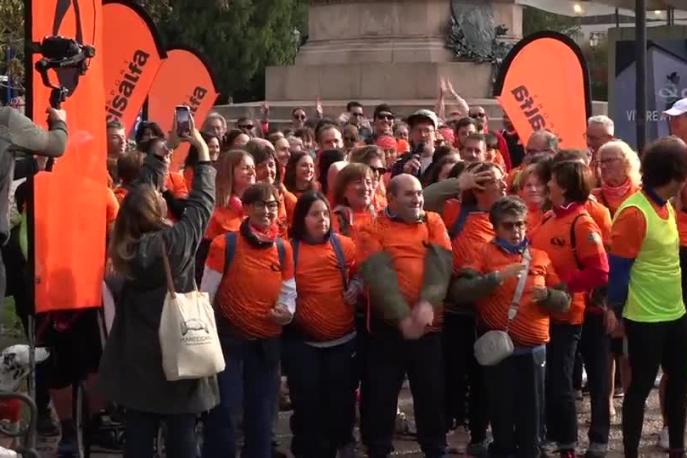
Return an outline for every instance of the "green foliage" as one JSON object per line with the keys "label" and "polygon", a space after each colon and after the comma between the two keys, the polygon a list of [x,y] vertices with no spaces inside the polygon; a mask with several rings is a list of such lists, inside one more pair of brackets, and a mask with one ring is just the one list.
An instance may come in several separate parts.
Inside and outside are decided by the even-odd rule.
{"label": "green foliage", "polygon": [[581,48],[589,69],[591,85],[592,99],[605,101],[608,100],[608,39],[605,37],[593,46],[587,43]]}
{"label": "green foliage", "polygon": [[156,0],[139,2],[150,12],[165,42],[172,45],[183,44],[197,49],[206,56],[216,75],[224,101],[229,95],[236,101],[256,100],[264,98],[264,75],[266,65],[280,65],[292,63],[298,48],[297,30],[301,33],[305,32],[307,16],[307,0],[208,0],[204,1],[190,0]]}
{"label": "green foliage", "polygon": [[16,88],[24,88],[24,82],[24,2],[21,0],[2,0],[0,3],[0,75],[4,75],[8,76],[10,86]]}
{"label": "green foliage", "polygon": [[542,31],[553,31],[561,33],[573,38],[579,35],[580,31],[580,26],[577,18],[550,13],[533,7],[525,6],[523,14],[523,35],[525,36]]}

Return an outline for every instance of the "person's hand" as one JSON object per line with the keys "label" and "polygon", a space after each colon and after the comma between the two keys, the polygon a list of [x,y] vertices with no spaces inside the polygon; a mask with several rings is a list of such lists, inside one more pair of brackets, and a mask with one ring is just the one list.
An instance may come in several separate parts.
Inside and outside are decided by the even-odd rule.
{"label": "person's hand", "polygon": [[484,184],[494,178],[493,171],[489,170],[490,171],[486,171],[475,173],[465,171],[461,173],[458,177],[458,185],[460,190],[463,191],[472,189],[479,190],[484,190]]}
{"label": "person's hand", "polygon": [[447,78],[446,79],[447,91],[451,94],[455,96],[457,94],[455,90],[452,85],[451,81]]}
{"label": "person's hand", "polygon": [[319,118],[322,118],[323,116],[323,107],[321,101],[321,100],[318,95],[316,100],[316,104],[315,109],[317,114]]}
{"label": "person's hand", "polygon": [[548,298],[548,289],[545,287],[535,286],[533,289],[532,293],[532,297],[535,302],[540,302]]}
{"label": "person's hand", "polygon": [[167,142],[170,147],[175,148],[177,147],[180,142],[180,140],[177,133],[177,124],[176,115],[174,115],[173,118],[172,127],[170,132],[169,133]]}
{"label": "person's hand", "polygon": [[624,329],[622,329],[622,323],[617,317],[615,311],[607,309],[604,316],[604,324],[606,333],[614,337],[622,337],[624,334]]}
{"label": "person's hand", "polygon": [[292,315],[284,304],[277,304],[274,308],[270,310],[269,315],[270,319],[275,323],[281,326],[283,326],[291,322],[292,318]]}
{"label": "person's hand", "polygon": [[421,168],[421,164],[419,160],[414,157],[404,163],[403,168],[403,173],[414,175],[418,174]]}
{"label": "person's hand", "polygon": [[[35,156],[34,155],[37,166],[38,171],[44,171],[46,168],[47,162],[49,158],[46,156]],[[55,161],[56,163],[56,159],[54,159]]]}
{"label": "person's hand", "polygon": [[264,101],[261,105],[261,106],[260,110],[263,115],[265,115],[269,114],[270,110],[270,107],[267,101]]}
{"label": "person's hand", "polygon": [[499,277],[503,280],[510,278],[517,277],[523,273],[525,269],[525,264],[521,263],[513,263],[505,267],[498,271]]}
{"label": "person's hand", "polygon": [[350,281],[348,287],[344,293],[344,300],[346,304],[351,305],[357,305],[359,294],[360,296],[361,288],[359,282],[355,281]]}
{"label": "person's hand", "polygon": [[424,335],[425,331],[425,326],[420,325],[414,317],[413,315],[410,315],[405,318],[399,322],[399,329],[405,340],[416,340],[420,338]]}
{"label": "person's hand", "polygon": [[416,304],[411,313],[413,317],[418,325],[423,327],[423,329],[432,324],[434,320],[434,309],[431,304],[427,300],[422,300]]}
{"label": "person's hand", "polygon": [[62,122],[67,123],[67,118],[66,111],[61,109],[57,109],[50,107],[46,109],[48,124],[50,125],[56,122]]}
{"label": "person's hand", "polygon": [[441,77],[439,83],[439,95],[443,97],[446,93],[448,89],[446,79],[447,78]]}

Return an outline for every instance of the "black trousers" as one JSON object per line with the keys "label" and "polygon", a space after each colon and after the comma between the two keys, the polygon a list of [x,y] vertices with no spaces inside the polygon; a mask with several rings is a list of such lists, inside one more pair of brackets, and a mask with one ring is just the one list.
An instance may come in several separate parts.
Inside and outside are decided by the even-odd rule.
{"label": "black trousers", "polygon": [[551,323],[550,328],[550,341],[547,346],[546,379],[546,418],[548,439],[555,441],[562,450],[574,449],[577,441],[577,420],[573,382],[573,370],[577,348],[581,333],[582,325],[575,325]]}
{"label": "black trousers", "polygon": [[539,446],[539,436],[542,420],[541,416],[544,387],[544,378],[546,355],[546,346],[525,349],[516,349],[515,353],[497,365],[484,367],[488,395],[489,413],[494,440],[489,448],[489,455],[494,458],[503,457],[536,458],[540,455]]}
{"label": "black trousers", "polygon": [[325,348],[318,348],[308,345],[302,339],[289,339],[284,341],[285,356],[288,367],[288,386],[294,410],[291,424],[294,435],[291,448],[294,456],[306,458],[336,458],[337,450],[353,440],[353,428],[355,420],[355,390],[358,380],[356,368],[356,339],[333,347]]}
{"label": "black trousers", "polygon": [[591,423],[588,434],[590,444],[607,444],[610,430],[610,408],[609,404],[610,386],[610,377],[609,368],[611,355],[610,351],[611,341],[610,336],[606,333],[604,323],[604,315],[600,313],[586,313],[580,344],[588,379],[587,384],[590,393],[591,409]]}
{"label": "black trousers", "polygon": [[125,430],[126,438],[124,452],[124,458],[146,458],[154,456],[154,441],[161,423],[166,423],[165,443],[166,456],[173,458],[195,458],[197,454],[197,445],[195,429],[197,414],[162,415],[126,409],[125,418]]}
{"label": "black trousers", "polygon": [[447,388],[445,410],[448,429],[455,423],[460,426],[468,420],[470,435],[470,442],[475,443],[485,441],[488,423],[487,396],[485,386],[484,370],[478,363],[474,356],[474,343],[476,339],[475,319],[471,316],[446,313],[445,318],[443,336],[443,344],[445,371],[445,384]]}
{"label": "black trousers", "polygon": [[625,320],[625,324],[629,362],[632,374],[629,388],[625,396],[623,406],[623,437],[625,456],[629,458],[637,457],[644,417],[645,402],[652,388],[660,365],[667,377],[665,404],[669,433],[670,448],[680,450],[684,449],[684,443],[687,385],[687,315],[683,315],[680,319],[668,322],[643,323]]}
{"label": "black trousers", "polygon": [[369,335],[366,362],[366,388],[363,393],[365,437],[370,458],[388,457],[393,449],[392,443],[399,393],[406,373],[409,377],[417,429],[417,439],[426,457],[431,458],[442,457],[446,448],[445,425],[443,413],[444,399],[442,345],[440,333],[430,333],[417,340],[405,340],[396,329],[378,327]]}

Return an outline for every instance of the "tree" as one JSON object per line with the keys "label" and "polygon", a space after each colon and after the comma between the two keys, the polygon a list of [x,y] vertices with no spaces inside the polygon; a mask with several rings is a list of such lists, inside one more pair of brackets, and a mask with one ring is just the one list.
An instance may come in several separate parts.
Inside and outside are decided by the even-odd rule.
{"label": "tree", "polygon": [[141,2],[154,19],[165,42],[170,45],[181,44],[194,47],[205,55],[218,79],[219,89],[224,97],[231,96],[235,101],[256,100],[264,97],[264,75],[266,65],[280,65],[292,63],[298,48],[298,34],[294,32],[304,30],[307,17],[307,0],[217,0],[208,6],[208,2],[198,2],[194,0],[155,0]]}
{"label": "tree", "polygon": [[18,90],[14,95],[18,95],[23,93],[25,72],[24,69],[24,2],[21,0],[3,0],[0,4],[0,75],[5,76],[8,80],[0,82],[0,89],[2,93],[1,100],[7,93],[7,86]]}
{"label": "tree", "polygon": [[526,6],[523,13],[523,34],[525,36],[542,31],[553,31],[561,33],[573,38],[579,35],[581,29],[577,18],[551,13],[532,7]]}

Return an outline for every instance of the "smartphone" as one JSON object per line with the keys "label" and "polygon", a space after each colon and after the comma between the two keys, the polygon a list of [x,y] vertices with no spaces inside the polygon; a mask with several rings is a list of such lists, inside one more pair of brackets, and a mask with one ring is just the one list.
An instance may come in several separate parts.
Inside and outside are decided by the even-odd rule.
{"label": "smartphone", "polygon": [[175,108],[175,112],[177,131],[177,136],[182,137],[186,136],[190,134],[190,116],[191,116],[189,107],[185,106],[178,106]]}

